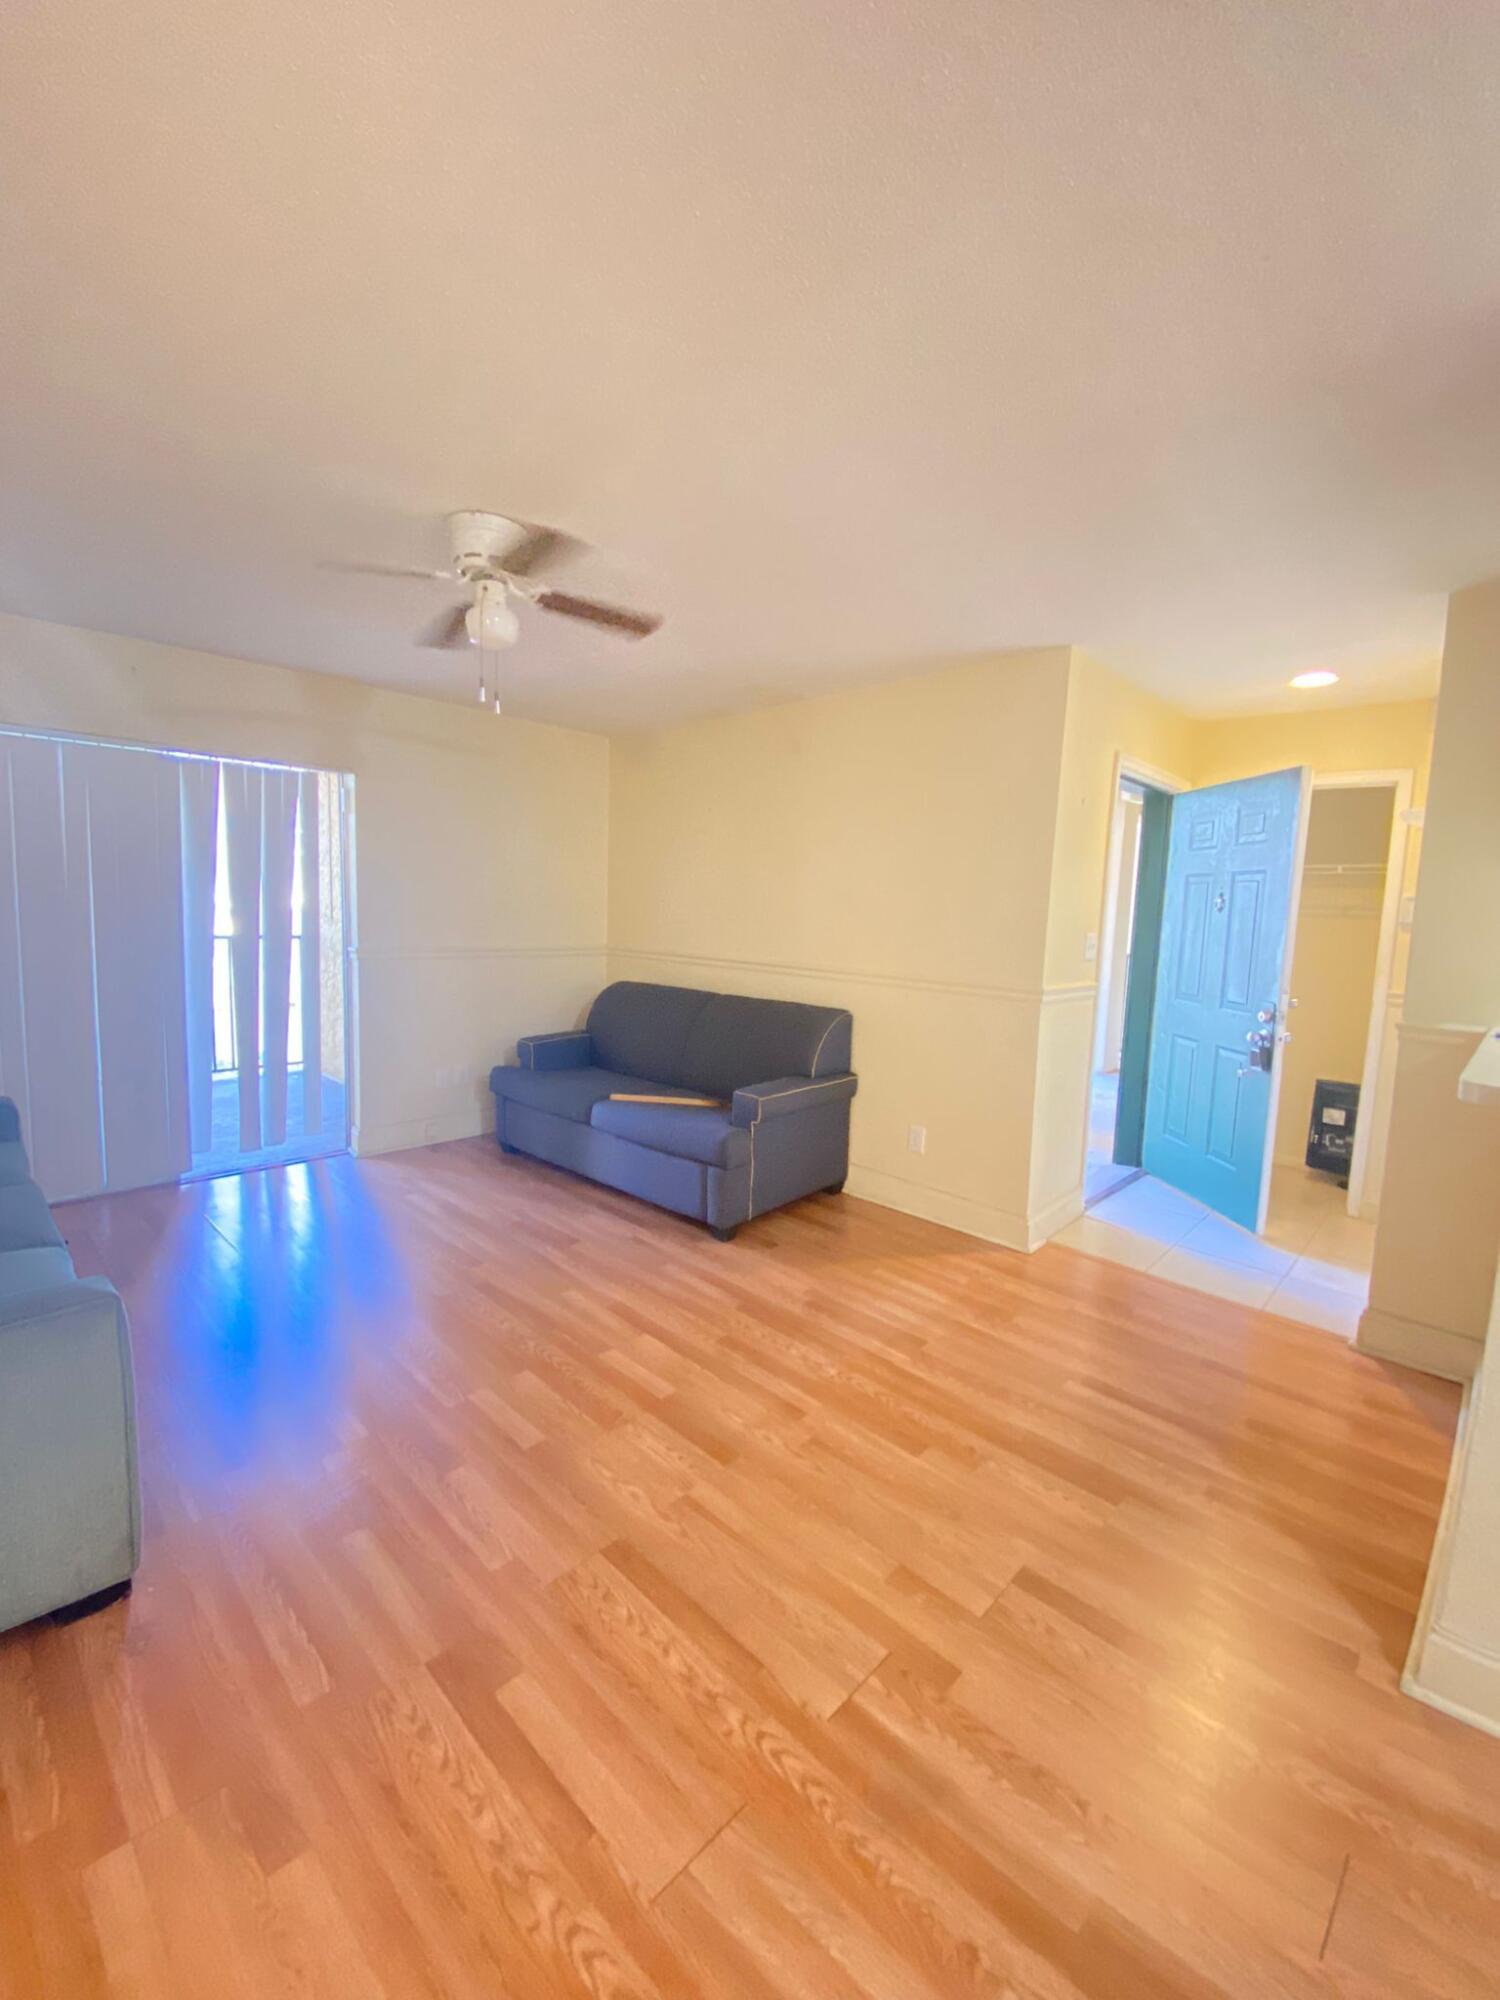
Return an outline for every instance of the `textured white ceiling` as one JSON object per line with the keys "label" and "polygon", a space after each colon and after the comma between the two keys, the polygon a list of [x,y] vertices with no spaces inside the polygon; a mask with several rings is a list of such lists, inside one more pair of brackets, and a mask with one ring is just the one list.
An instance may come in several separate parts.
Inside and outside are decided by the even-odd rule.
{"label": "textured white ceiling", "polygon": [[1199,711],[1283,704],[1292,671],[1333,663],[1356,699],[1429,691],[1447,589],[1500,569],[1500,9],[1493,0],[1218,0],[563,0],[520,8],[503,0],[233,0],[13,0],[0,38],[0,608],[465,697],[470,661],[412,649],[407,636],[435,606],[422,587],[330,576],[318,559],[441,560],[444,511],[481,505],[566,525],[611,553],[573,578],[668,613],[665,631],[637,647],[545,620],[507,658],[513,704],[523,712],[613,728],[760,701],[993,648],[1073,641]]}

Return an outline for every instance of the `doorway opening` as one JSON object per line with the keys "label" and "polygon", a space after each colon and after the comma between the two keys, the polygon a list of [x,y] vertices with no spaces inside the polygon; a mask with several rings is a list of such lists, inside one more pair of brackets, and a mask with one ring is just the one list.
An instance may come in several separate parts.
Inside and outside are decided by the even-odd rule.
{"label": "doorway opening", "polygon": [[[1085,1214],[1059,1240],[1187,1284],[1354,1336],[1366,1298],[1389,1117],[1394,1049],[1392,985],[1403,893],[1412,774],[1387,771],[1313,776],[1292,903],[1284,1016],[1274,1025],[1275,1110],[1265,1141],[1269,1157],[1269,1199],[1260,1229],[1242,1228],[1187,1190],[1169,1185],[1142,1169],[1139,1130],[1129,1114],[1149,1089],[1152,1035],[1129,1031],[1153,1015],[1163,904],[1154,894],[1149,788],[1121,772],[1106,876],[1085,1169]],[[1163,795],[1157,810],[1170,822],[1171,799]]]}
{"label": "doorway opening", "polygon": [[1084,1189],[1086,1210],[1142,1175],[1141,1144],[1161,913],[1161,894],[1173,788],[1121,770],[1116,782],[1108,848],[1106,891],[1099,949],[1099,984],[1093,1033]]}
{"label": "doorway opening", "polygon": [[184,810],[184,874],[188,1039],[195,1058],[191,1167],[184,1178],[197,1178],[319,1158],[347,1150],[350,1136],[349,1071],[351,1017],[348,972],[348,781],[336,773],[205,762],[192,776],[196,795]]}

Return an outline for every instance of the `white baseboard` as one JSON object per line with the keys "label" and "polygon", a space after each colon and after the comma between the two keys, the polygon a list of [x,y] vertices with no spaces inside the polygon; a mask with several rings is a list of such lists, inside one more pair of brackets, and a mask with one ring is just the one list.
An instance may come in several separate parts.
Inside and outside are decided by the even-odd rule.
{"label": "white baseboard", "polygon": [[874,1169],[851,1165],[845,1188],[849,1194],[1014,1250],[1027,1251],[1032,1248],[1026,1217],[982,1204],[961,1196],[929,1188]]}
{"label": "white baseboard", "polygon": [[479,1110],[470,1108],[462,1111],[439,1114],[429,1118],[374,1125],[365,1124],[355,1128],[351,1135],[351,1149],[358,1157],[367,1157],[480,1135],[486,1129]]}
{"label": "white baseboard", "polygon": [[1072,1189],[1029,1217],[980,1203],[959,1195],[931,1189],[873,1169],[851,1166],[845,1189],[848,1193],[894,1210],[943,1225],[985,1241],[1030,1254],[1083,1212],[1082,1188]]}
{"label": "white baseboard", "polygon": [[1038,1250],[1052,1237],[1084,1213],[1084,1190],[1080,1183],[1029,1216],[1027,1250]]}
{"label": "white baseboard", "polygon": [[1355,1343],[1357,1351],[1404,1365],[1447,1379],[1463,1383],[1473,1379],[1484,1344],[1464,1334],[1424,1324],[1371,1306],[1362,1314]]}
{"label": "white baseboard", "polygon": [[1421,1661],[1402,1676],[1403,1692],[1491,1735],[1500,1736],[1500,1658],[1468,1646],[1436,1627],[1428,1633],[1421,1649]]}

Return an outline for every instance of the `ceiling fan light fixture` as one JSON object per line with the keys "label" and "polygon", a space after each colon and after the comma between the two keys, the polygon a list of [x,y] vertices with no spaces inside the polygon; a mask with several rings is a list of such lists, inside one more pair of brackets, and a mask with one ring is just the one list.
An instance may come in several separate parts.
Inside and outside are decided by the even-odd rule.
{"label": "ceiling fan light fixture", "polygon": [[471,642],[484,649],[491,650],[509,646],[519,637],[520,625],[503,583],[487,579],[478,586],[475,600],[466,617],[466,626]]}
{"label": "ceiling fan light fixture", "polygon": [[484,655],[479,674],[479,699],[482,706],[498,684],[498,669],[488,656],[516,643],[522,631],[515,607],[517,602],[628,638],[645,638],[660,628],[661,617],[553,588],[540,580],[588,551],[588,544],[557,528],[467,509],[447,516],[453,567],[436,571],[378,564],[333,562],[323,566],[356,573],[454,585],[471,592],[471,603],[457,602],[421,628],[415,643],[426,649],[444,650],[471,644]]}

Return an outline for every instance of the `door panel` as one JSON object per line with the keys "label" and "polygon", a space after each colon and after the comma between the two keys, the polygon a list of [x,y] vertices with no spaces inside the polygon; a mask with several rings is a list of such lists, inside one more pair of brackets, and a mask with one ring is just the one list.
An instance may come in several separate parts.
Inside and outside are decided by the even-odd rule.
{"label": "door panel", "polygon": [[[1263,1225],[1280,1069],[1280,1035],[1286,1004],[1285,985],[1300,877],[1310,773],[1298,768],[1179,795],[1172,800],[1158,974],[1153,1015],[1142,1156],[1146,1170],[1251,1230]],[[1263,1038],[1259,1053],[1250,1038]]]}

